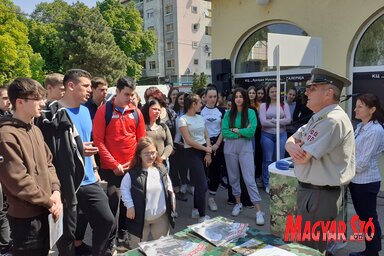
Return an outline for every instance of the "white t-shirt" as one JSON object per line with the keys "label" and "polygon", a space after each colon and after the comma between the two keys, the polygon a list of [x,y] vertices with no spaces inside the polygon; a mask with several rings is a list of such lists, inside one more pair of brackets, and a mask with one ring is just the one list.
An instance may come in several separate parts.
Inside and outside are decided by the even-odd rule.
{"label": "white t-shirt", "polygon": [[[185,115],[181,116],[178,123],[180,128],[181,127],[187,127],[192,140],[202,145],[206,143],[205,136],[205,122],[204,118],[200,115],[196,114],[193,116],[189,116],[185,114]],[[191,148],[191,146],[186,143],[184,137],[184,148]]]}
{"label": "white t-shirt", "polygon": [[210,138],[215,137],[217,137],[221,132],[221,122],[225,112],[216,107],[214,108],[210,108],[206,106],[201,110],[201,111],[200,115],[204,118],[206,127]]}

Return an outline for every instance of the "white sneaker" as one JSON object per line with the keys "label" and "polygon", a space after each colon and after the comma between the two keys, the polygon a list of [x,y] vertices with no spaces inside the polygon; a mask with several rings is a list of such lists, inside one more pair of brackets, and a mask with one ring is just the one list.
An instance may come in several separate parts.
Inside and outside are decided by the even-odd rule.
{"label": "white sneaker", "polygon": [[205,221],[210,219],[211,218],[207,215],[206,215],[203,217],[199,218],[198,223],[201,223]]}
{"label": "white sneaker", "polygon": [[187,190],[187,192],[191,194],[191,195],[195,195],[194,194],[195,187],[190,185],[188,185]]}
{"label": "white sneaker", "polygon": [[265,191],[267,194],[270,194],[270,189],[271,188],[267,187],[266,186]]}
{"label": "white sneaker", "polygon": [[198,209],[194,208],[192,210],[192,215],[191,213],[192,218],[196,219],[200,217]]}
{"label": "white sneaker", "polygon": [[232,216],[234,216],[234,217],[238,216],[241,211],[243,210],[243,206],[242,203],[238,203],[240,204],[236,204],[233,209],[232,212]]}
{"label": "white sneaker", "polygon": [[213,197],[209,197],[208,200],[208,205],[210,209],[210,210],[214,212],[218,210],[217,204],[216,203]]}
{"label": "white sneaker", "polygon": [[256,224],[260,226],[264,225],[265,223],[264,217],[264,213],[260,211],[259,210],[256,214]]}

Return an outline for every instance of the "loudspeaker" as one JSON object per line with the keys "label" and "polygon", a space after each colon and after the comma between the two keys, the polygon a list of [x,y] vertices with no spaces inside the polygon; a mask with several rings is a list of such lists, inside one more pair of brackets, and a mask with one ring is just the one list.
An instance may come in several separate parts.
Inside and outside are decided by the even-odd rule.
{"label": "loudspeaker", "polygon": [[231,64],[230,60],[226,59],[217,59],[211,61],[211,67],[212,83],[215,84],[219,92],[229,92],[231,89],[231,80],[232,82],[231,75]]}

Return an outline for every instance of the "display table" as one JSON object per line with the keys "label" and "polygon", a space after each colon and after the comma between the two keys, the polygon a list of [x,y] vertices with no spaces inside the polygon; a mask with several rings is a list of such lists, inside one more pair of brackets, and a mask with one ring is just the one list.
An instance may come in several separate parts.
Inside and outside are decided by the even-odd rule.
{"label": "display table", "polygon": [[276,168],[275,163],[272,163],[269,167],[269,171],[270,177],[269,181],[270,185],[270,227],[271,233],[278,236],[282,238],[284,237],[286,218],[289,215],[296,215],[296,195],[298,183],[297,179],[294,173],[292,168],[288,170],[280,170]]}
{"label": "display table", "polygon": [[[246,237],[240,239],[235,243],[230,244],[225,247],[216,247],[212,245],[210,246],[210,250],[203,255],[209,256],[232,255],[240,256],[241,254],[233,252],[231,249],[235,246],[241,244],[250,239],[253,238],[263,241],[264,243],[272,245],[288,251],[293,253],[299,256],[305,256],[309,255],[314,256],[321,256],[322,254],[316,250],[300,244],[294,243],[286,243],[280,238],[271,234],[258,230],[254,228],[249,228]],[[187,236],[195,241],[199,242],[203,242],[202,238],[198,237],[188,228],[187,228],[175,234],[175,236],[181,237],[185,237]],[[137,249],[128,251],[128,252],[122,255],[129,256],[140,256],[144,254]]]}

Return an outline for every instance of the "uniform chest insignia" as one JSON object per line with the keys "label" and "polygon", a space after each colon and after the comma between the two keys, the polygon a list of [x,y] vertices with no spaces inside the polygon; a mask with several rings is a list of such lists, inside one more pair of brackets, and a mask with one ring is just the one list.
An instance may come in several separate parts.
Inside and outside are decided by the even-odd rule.
{"label": "uniform chest insignia", "polygon": [[312,141],[317,137],[319,133],[313,129],[312,129],[307,136],[307,141]]}

